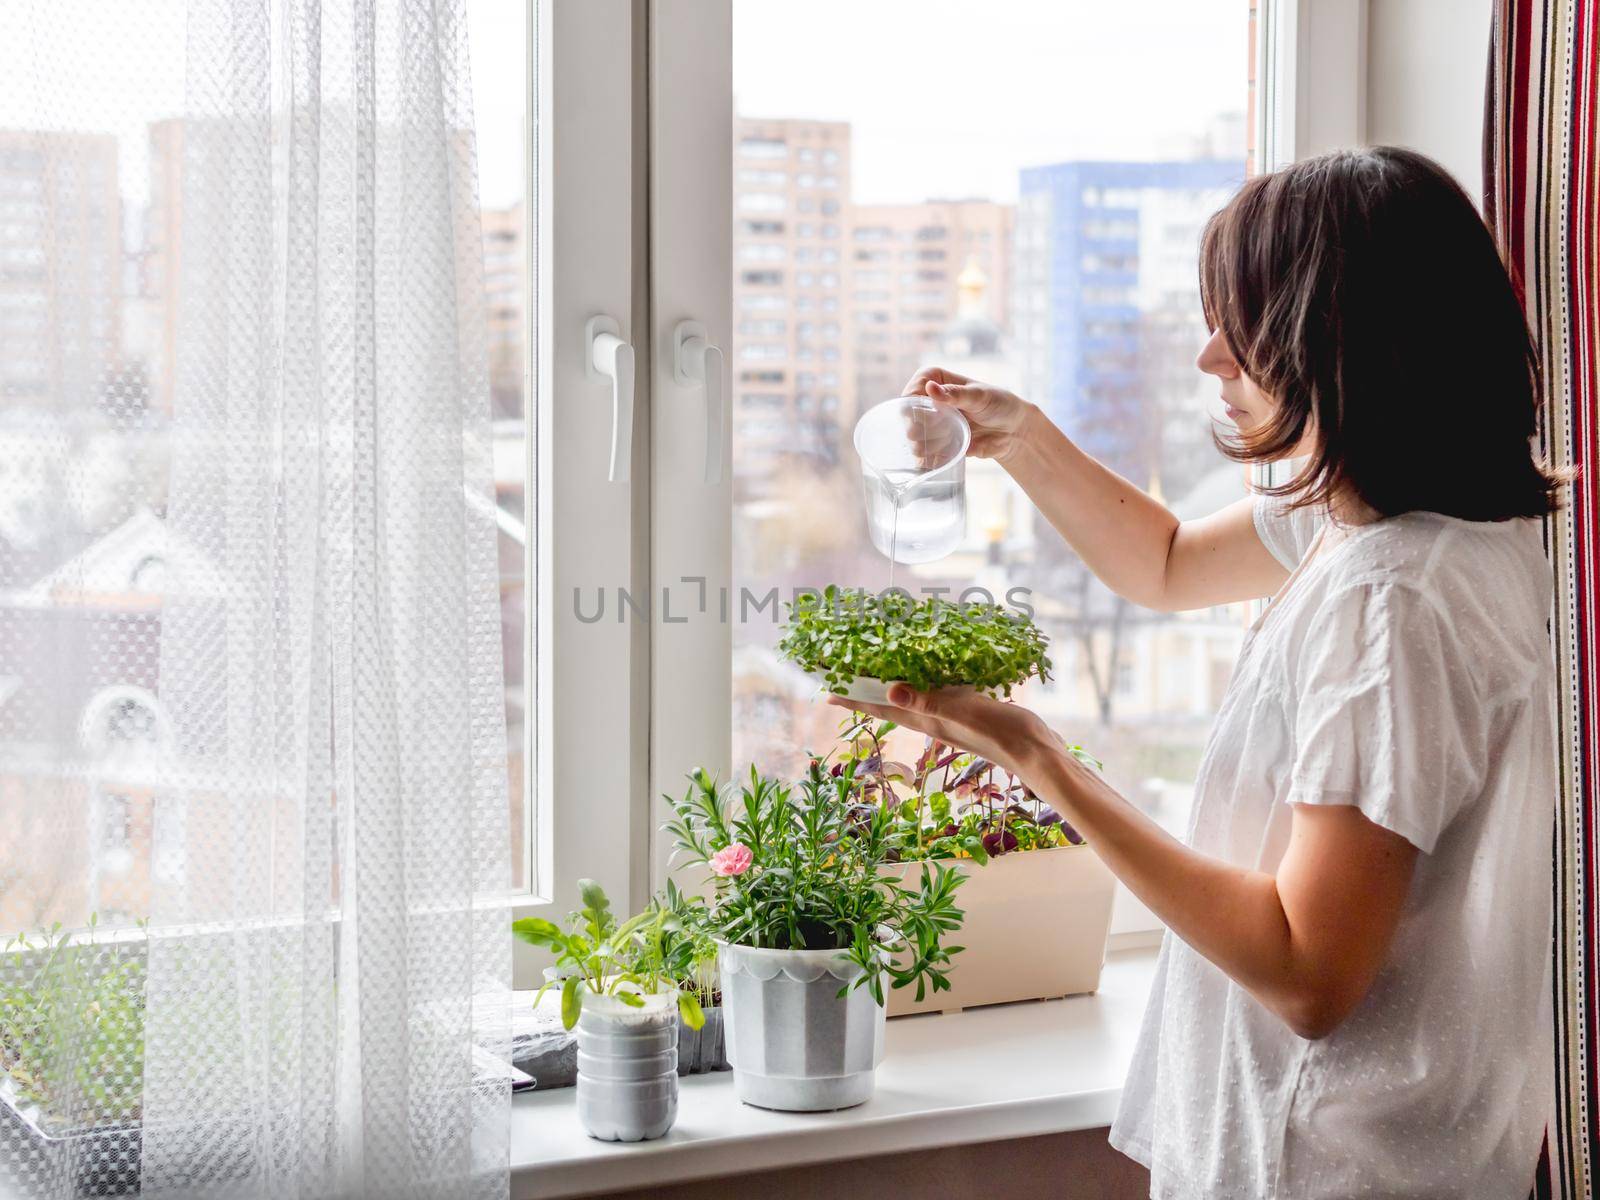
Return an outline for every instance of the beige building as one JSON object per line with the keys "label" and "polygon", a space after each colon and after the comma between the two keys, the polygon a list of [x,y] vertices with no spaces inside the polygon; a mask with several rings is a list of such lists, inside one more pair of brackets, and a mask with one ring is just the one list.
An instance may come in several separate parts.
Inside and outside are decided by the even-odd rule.
{"label": "beige building", "polygon": [[181,273],[182,194],[185,121],[179,117],[151,123],[148,129],[150,202],[145,215],[144,242],[138,256],[137,294],[133,300],[141,315],[141,326],[130,340],[130,349],[145,360],[152,407],[170,414],[173,408]]}
{"label": "beige building", "polygon": [[785,119],[736,119],[734,155],[734,325],[731,370],[736,474],[760,477],[783,460],[806,460],[823,467],[839,462],[855,409],[854,368],[845,302],[845,256],[849,233],[850,129],[848,123]]}
{"label": "beige building", "polygon": [[980,272],[989,307],[984,315],[1002,330],[1010,329],[1011,243],[1015,207],[984,200],[931,200],[920,204],[855,206],[852,210],[849,264],[849,307],[855,334],[856,390],[862,407],[899,394],[906,380],[936,351],[959,311],[962,271]]}
{"label": "beige building", "polygon": [[122,252],[117,140],[110,135],[0,130],[0,404],[11,410],[24,405],[87,407],[102,400],[121,357],[122,315]]}
{"label": "beige building", "polygon": [[529,292],[523,205],[519,204],[509,209],[484,209],[481,214],[482,228],[487,342],[490,384],[495,418],[521,417],[525,351],[523,303]]}

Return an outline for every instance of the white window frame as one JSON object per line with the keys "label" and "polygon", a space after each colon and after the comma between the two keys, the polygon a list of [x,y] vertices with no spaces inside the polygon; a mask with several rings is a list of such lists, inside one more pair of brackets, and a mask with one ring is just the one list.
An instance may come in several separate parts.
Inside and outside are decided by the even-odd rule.
{"label": "white window frame", "polygon": [[[572,908],[579,876],[600,880],[619,909],[638,907],[668,876],[670,848],[657,830],[667,811],[662,795],[679,793],[693,768],[732,776],[732,628],[740,598],[732,592],[731,361],[724,362],[721,483],[706,483],[703,393],[674,382],[672,332],[682,319],[701,322],[712,345],[730,349],[733,257],[732,0],[529,0],[536,5],[539,105],[538,139],[538,305],[536,514],[539,538],[529,577],[535,592],[530,822],[535,893],[519,912]],[[1364,138],[1367,0],[1260,0],[1257,37],[1258,155],[1262,170]],[[632,484],[606,484],[603,465],[610,432],[609,399],[582,375],[582,325],[598,311],[619,317],[637,356]],[[582,622],[573,613],[574,588],[602,585],[652,597],[649,620]],[[519,947],[519,984],[528,982],[533,959]]]}
{"label": "white window frame", "polygon": [[[661,796],[682,794],[688,773],[702,767],[726,779],[732,774],[732,627],[740,601],[732,592],[732,493],[731,477],[733,212],[732,11],[730,0],[650,0],[650,160],[652,329],[658,346],[654,371],[661,418],[652,424],[652,572],[657,596],[670,591],[680,622],[654,621],[651,654],[649,795],[655,799],[646,852],[652,888],[665,883],[672,849],[658,828],[669,813]],[[670,358],[674,327],[685,318],[705,325],[710,342],[725,351],[720,482],[706,483],[706,416],[702,392],[675,384]]]}
{"label": "white window frame", "polygon": [[1370,0],[1260,0],[1257,11],[1256,112],[1259,171],[1270,171],[1317,154],[1367,143],[1367,47]]}
{"label": "white window frame", "polygon": [[[645,216],[642,129],[644,0],[530,0],[528,127],[532,139],[528,183],[532,297],[525,330],[536,349],[525,386],[530,410],[528,527],[538,532],[528,553],[530,702],[526,786],[528,892],[514,903],[513,915],[561,913],[576,907],[579,878],[599,880],[619,911],[641,904],[648,890],[646,774],[650,627],[642,622],[617,620],[617,588],[642,597],[648,585],[650,349],[644,279]],[[613,418],[609,385],[585,372],[585,326],[596,314],[615,318],[635,355],[633,453],[628,482],[607,482]],[[515,973],[519,987],[536,982],[540,958],[518,942]],[[578,619],[575,597],[581,589],[591,612],[596,588],[606,590],[606,616],[593,624]]]}
{"label": "white window frame", "polygon": [[[655,337],[669,336],[672,321],[689,314],[713,324],[727,321],[733,217],[729,201],[735,147],[730,134],[732,19],[730,0],[652,0],[651,245]],[[1258,13],[1257,117],[1262,165],[1269,169],[1304,154],[1359,141],[1364,125],[1366,0],[1263,0]],[[652,794],[677,791],[685,771],[701,765],[727,775],[731,769],[731,626],[714,620],[667,627],[657,623],[652,658]],[[698,461],[691,444],[698,430],[691,402],[655,425],[654,539],[653,574],[665,583],[684,575],[704,576],[711,595],[731,577],[731,497],[726,487],[707,488],[691,478]],[[667,846],[653,847],[654,883],[666,877]],[[662,376],[658,354],[657,389],[665,407],[679,408]]]}

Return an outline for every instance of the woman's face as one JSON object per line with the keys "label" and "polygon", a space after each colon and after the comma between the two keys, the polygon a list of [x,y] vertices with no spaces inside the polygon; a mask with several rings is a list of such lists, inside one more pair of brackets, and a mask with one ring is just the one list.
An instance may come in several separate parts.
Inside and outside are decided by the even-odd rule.
{"label": "woman's face", "polygon": [[[1243,434],[1258,431],[1277,409],[1278,403],[1274,397],[1260,388],[1243,370],[1232,354],[1220,328],[1213,332],[1199,354],[1196,365],[1202,372],[1216,377],[1220,383],[1220,396],[1225,408],[1225,415]],[[1299,457],[1309,452],[1311,437],[1308,429],[1300,444],[1285,458]]]}

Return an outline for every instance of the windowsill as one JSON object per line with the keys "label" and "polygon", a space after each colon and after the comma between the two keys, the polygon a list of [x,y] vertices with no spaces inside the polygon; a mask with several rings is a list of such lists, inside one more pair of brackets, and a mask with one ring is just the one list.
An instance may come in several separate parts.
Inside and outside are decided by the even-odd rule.
{"label": "windowsill", "polygon": [[1099,993],[1069,999],[996,1006],[952,1014],[900,1018],[890,1021],[874,1097],[859,1108],[823,1114],[776,1113],[743,1105],[736,1098],[730,1071],[683,1078],[677,1124],[662,1140],[634,1144],[606,1143],[587,1138],[577,1123],[573,1088],[520,1094],[513,1100],[511,1162],[512,1199],[565,1197],[979,1141],[1107,1127],[1115,1113],[1154,970],[1156,950],[1147,948],[1110,953]]}

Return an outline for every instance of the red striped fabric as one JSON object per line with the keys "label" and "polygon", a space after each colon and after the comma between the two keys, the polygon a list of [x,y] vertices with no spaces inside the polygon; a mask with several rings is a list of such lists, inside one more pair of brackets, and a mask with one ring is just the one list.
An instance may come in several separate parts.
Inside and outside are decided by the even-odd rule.
{"label": "red striped fabric", "polygon": [[1485,207],[1509,266],[1519,283],[1539,348],[1546,391],[1545,450],[1553,462],[1578,468],[1568,506],[1548,522],[1547,542],[1558,595],[1554,626],[1560,694],[1560,780],[1563,791],[1555,838],[1555,982],[1557,1107],[1535,1196],[1591,1197],[1600,1154],[1600,965],[1595,938],[1600,896],[1600,658],[1600,425],[1595,406],[1600,396],[1600,0],[1497,0],[1485,132]]}

